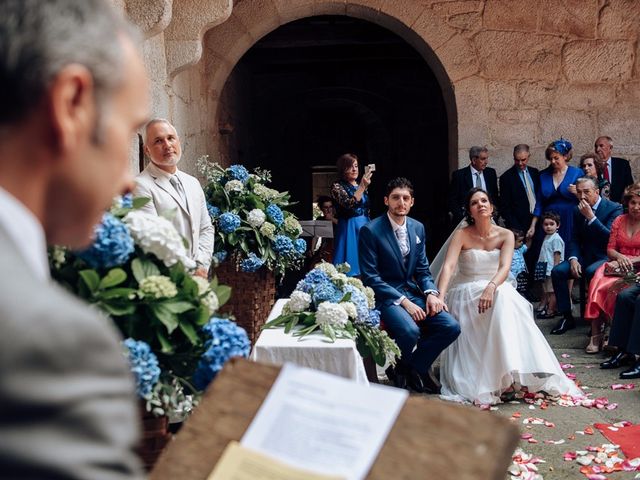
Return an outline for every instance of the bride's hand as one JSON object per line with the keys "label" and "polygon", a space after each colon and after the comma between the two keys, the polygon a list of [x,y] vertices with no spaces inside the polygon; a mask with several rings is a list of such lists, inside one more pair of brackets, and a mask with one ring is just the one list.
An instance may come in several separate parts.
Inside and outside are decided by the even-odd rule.
{"label": "bride's hand", "polygon": [[434,294],[429,294],[431,295],[427,295],[426,300],[427,313],[429,316],[433,316],[439,313],[444,310],[447,311],[449,310],[443,300]]}
{"label": "bride's hand", "polygon": [[496,288],[496,283],[490,282],[484,290],[480,298],[478,309],[479,313],[481,314],[492,307],[493,303],[493,299]]}

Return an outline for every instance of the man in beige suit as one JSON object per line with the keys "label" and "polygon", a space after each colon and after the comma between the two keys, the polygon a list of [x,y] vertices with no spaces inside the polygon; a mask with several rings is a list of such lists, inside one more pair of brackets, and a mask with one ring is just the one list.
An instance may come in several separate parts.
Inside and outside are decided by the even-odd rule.
{"label": "man in beige suit", "polygon": [[138,408],[131,374],[122,353],[121,339],[110,320],[54,284],[49,277],[46,244],[62,244],[81,249],[91,243],[93,228],[116,195],[133,187],[133,179],[129,171],[129,146],[134,134],[147,119],[149,85],[141,58],[133,40],[138,36],[105,0],[2,0],[0,20],[0,219],[0,477],[15,479],[63,479],[120,480],[144,477],[134,450],[138,435]]}
{"label": "man in beige suit", "polygon": [[148,212],[167,217],[171,221],[183,238],[187,239],[190,255],[197,265],[196,273],[206,278],[212,258],[214,243],[214,231],[208,211],[203,190],[196,178],[177,169],[182,153],[180,140],[175,128],[165,119],[153,119],[145,126],[145,143],[144,150],[152,162],[136,177],[135,197],[147,197],[152,199],[142,208]]}

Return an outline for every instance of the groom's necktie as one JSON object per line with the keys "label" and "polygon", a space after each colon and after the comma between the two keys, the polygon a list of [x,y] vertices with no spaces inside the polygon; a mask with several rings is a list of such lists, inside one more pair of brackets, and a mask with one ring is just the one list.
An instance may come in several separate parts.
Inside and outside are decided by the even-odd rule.
{"label": "groom's necktie", "polygon": [[396,229],[395,232],[398,243],[402,256],[405,257],[408,255],[410,249],[408,240],[408,236],[406,228],[406,225]]}
{"label": "groom's necktie", "polygon": [[180,181],[177,177],[178,176],[174,175],[170,177],[170,182],[178,194],[182,201],[186,209],[187,207],[188,210],[188,205],[186,199],[186,194]]}

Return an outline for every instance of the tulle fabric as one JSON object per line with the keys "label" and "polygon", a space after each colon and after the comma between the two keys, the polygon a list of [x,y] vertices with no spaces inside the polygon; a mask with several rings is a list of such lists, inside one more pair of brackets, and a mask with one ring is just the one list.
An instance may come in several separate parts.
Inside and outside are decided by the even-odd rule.
{"label": "tulle fabric", "polygon": [[480,404],[500,404],[500,394],[513,385],[527,387],[530,392],[543,391],[552,394],[583,395],[575,383],[566,377],[549,345],[535,323],[531,304],[519,295],[511,283],[506,282],[499,286],[494,297],[494,306],[480,315],[477,309],[480,296],[497,269],[501,250],[488,251],[475,249],[461,251],[458,263],[458,270],[448,291],[446,300],[450,313],[460,322],[461,333],[457,340],[442,353],[440,375],[442,386],[442,399]]}

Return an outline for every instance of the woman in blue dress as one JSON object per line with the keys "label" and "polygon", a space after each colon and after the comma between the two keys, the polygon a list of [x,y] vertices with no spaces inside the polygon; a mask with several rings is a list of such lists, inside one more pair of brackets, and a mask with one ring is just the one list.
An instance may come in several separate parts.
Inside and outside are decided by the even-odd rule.
{"label": "woman in blue dress", "polygon": [[342,179],[332,185],[331,192],[338,221],[334,246],[334,255],[333,264],[348,262],[351,267],[348,276],[356,276],[360,274],[358,259],[358,236],[360,228],[369,221],[369,203],[366,191],[371,182],[372,171],[364,174],[358,184],[357,179],[359,175],[358,158],[355,154],[346,153],[337,159],[337,169]]}

